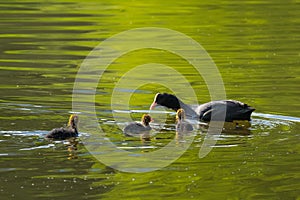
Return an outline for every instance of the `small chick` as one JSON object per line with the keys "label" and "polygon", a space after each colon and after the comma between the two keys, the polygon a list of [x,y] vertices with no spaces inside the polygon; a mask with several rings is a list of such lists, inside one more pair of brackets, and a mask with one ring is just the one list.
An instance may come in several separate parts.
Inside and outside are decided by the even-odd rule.
{"label": "small chick", "polygon": [[181,108],[182,109],[178,109],[176,115],[176,132],[181,133],[190,132],[188,131],[193,131],[193,126],[189,123],[186,121],[185,120],[185,111]]}
{"label": "small chick", "polygon": [[149,114],[145,114],[142,116],[141,123],[133,122],[126,126],[123,131],[126,137],[127,136],[134,136],[138,135],[138,136],[142,134],[149,133],[151,129],[150,125],[149,124],[152,120],[152,119]]}
{"label": "small chick", "polygon": [[56,128],[50,131],[45,137],[51,139],[59,139],[63,140],[74,137],[78,137],[78,125],[79,119],[77,115],[73,114],[72,114],[69,119],[68,125],[66,128],[60,127],[62,128]]}

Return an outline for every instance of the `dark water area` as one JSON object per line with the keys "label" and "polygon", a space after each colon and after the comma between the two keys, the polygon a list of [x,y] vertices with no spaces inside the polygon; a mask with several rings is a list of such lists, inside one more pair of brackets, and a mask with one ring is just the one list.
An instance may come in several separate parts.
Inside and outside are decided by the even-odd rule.
{"label": "dark water area", "polygon": [[[295,1],[174,1],[78,1],[74,0],[56,1],[0,1],[0,3],[0,139],[0,199],[195,199],[300,199],[300,180],[299,141],[300,122],[299,85],[300,81],[299,72],[300,55],[299,50],[299,17],[300,1]],[[178,159],[161,169],[144,173],[128,173],[117,170],[98,161],[94,156],[104,152],[96,150],[91,153],[84,143],[93,134],[80,131],[80,137],[74,140],[52,141],[43,138],[52,128],[64,126],[72,112],[72,100],[73,88],[77,72],[88,55],[99,43],[116,34],[130,29],[143,27],[158,27],[176,30],[192,38],[203,46],[216,65],[223,80],[227,98],[242,101],[256,108],[253,116],[251,129],[244,131],[230,131],[217,136],[211,152],[201,159],[198,155],[206,136],[207,130],[195,130],[186,142],[192,140],[191,144]],[[175,125],[175,113],[170,110],[160,110],[152,114],[155,120],[153,126],[156,131],[150,141],[141,141],[137,138],[124,138],[121,128],[126,121],[125,113],[129,113],[134,120],[139,120],[142,114],[148,111],[156,92],[171,92],[163,85],[146,83],[133,90],[127,85],[117,85],[124,75],[136,66],[148,63],[160,63],[174,68],[184,77],[194,90],[199,103],[210,102],[211,95],[203,78],[191,67],[191,63],[167,51],[156,49],[143,49],[130,52],[116,59],[103,74],[97,88],[94,105],[97,113],[98,121],[108,138],[120,149],[130,151],[135,157],[163,149],[171,140],[176,140]],[[188,104],[193,103],[189,96],[184,96],[185,86],[178,77],[174,76],[172,82]],[[132,93],[128,108],[123,110],[125,104],[120,100],[112,104],[112,95],[116,90],[120,96]],[[153,83],[169,75],[163,71],[155,71],[158,75],[153,77]],[[137,81],[147,80],[148,74],[143,72],[130,79]],[[178,148],[185,141],[179,141]]]}

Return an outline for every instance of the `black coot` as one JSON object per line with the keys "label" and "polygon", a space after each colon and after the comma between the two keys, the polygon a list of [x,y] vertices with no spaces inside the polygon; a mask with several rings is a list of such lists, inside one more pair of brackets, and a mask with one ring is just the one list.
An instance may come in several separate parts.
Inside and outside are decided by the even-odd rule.
{"label": "black coot", "polygon": [[225,120],[227,122],[232,122],[236,120],[245,120],[250,121],[252,112],[256,109],[251,107],[244,103],[238,101],[232,100],[227,100],[213,101],[200,105],[195,109],[193,109],[189,106],[185,104],[175,96],[171,94],[164,93],[162,94],[156,94],[153,102],[149,109],[152,109],[158,105],[164,106],[168,108],[172,109],[176,111],[182,107],[185,111],[187,118],[194,119],[198,118],[200,121],[207,122],[211,121],[212,115],[214,113],[213,119],[217,121],[222,119],[222,115],[226,107],[226,111]]}

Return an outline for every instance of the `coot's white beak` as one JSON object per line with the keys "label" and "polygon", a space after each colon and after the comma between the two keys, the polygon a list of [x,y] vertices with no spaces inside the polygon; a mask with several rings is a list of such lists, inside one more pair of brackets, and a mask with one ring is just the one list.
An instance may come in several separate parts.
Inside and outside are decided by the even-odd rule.
{"label": "coot's white beak", "polygon": [[157,103],[155,102],[153,102],[150,107],[150,110],[153,110],[157,105]]}

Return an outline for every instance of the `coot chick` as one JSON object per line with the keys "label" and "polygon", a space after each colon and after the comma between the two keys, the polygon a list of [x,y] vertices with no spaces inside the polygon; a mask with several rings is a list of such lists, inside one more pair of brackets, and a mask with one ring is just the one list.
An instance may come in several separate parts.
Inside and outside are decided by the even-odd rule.
{"label": "coot chick", "polygon": [[193,131],[193,126],[185,120],[185,113],[184,109],[180,108],[182,109],[178,109],[176,115],[176,132],[179,133],[183,133]]}
{"label": "coot chick", "polygon": [[152,104],[149,109],[152,109],[158,105],[164,106],[168,108],[172,109],[176,111],[182,107],[185,111],[188,119],[199,119],[200,121],[207,122],[211,121],[212,115],[213,113],[214,115],[213,119],[217,121],[223,120],[221,117],[226,107],[226,111],[225,120],[227,122],[232,122],[236,120],[243,120],[250,121],[252,113],[255,109],[242,102],[233,100],[226,100],[212,101],[201,105],[194,109],[184,103],[175,96],[171,94],[163,93],[164,94],[157,93]]}
{"label": "coot chick", "polygon": [[60,139],[62,140],[74,137],[78,137],[78,125],[79,119],[77,115],[73,114],[72,114],[69,119],[67,127],[63,128],[64,127],[58,128],[56,128],[52,130],[45,136],[46,138],[55,139]]}
{"label": "coot chick", "polygon": [[149,124],[152,120],[152,119],[149,114],[145,114],[142,116],[141,123],[135,122],[133,122],[129,124],[125,127],[123,131],[126,137],[127,136],[134,136],[138,135],[140,136],[146,134],[150,132],[151,128]]}

